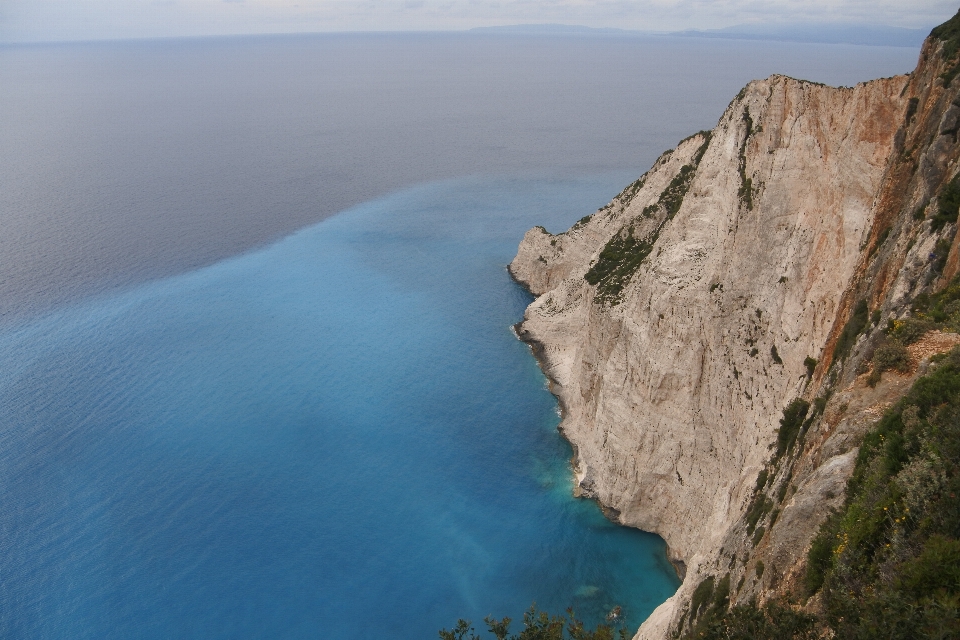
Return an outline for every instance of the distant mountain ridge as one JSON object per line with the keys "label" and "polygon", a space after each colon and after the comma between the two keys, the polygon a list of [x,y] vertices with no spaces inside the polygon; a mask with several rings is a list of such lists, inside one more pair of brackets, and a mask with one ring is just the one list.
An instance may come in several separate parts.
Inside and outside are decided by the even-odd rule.
{"label": "distant mountain ridge", "polygon": [[825,23],[809,23],[805,24],[746,24],[711,30],[688,30],[671,32],[634,30],[615,28],[599,28],[580,25],[550,24],[524,24],[470,28],[470,33],[514,35],[567,35],[631,37],[642,36],[674,36],[725,39],[765,40],[830,44],[846,44],[879,46],[920,47],[930,30],[878,25]]}
{"label": "distant mountain ridge", "polygon": [[780,25],[758,24],[738,25],[716,30],[691,30],[676,32],[672,35],[708,38],[763,40],[776,40],[798,42],[915,47],[920,48],[930,29],[916,29],[878,25],[834,24],[812,24]]}

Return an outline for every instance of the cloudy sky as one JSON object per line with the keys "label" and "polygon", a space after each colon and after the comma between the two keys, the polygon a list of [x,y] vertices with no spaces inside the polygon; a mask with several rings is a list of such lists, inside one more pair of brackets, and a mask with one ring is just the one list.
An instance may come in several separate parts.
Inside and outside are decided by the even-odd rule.
{"label": "cloudy sky", "polygon": [[709,29],[754,22],[794,23],[829,22],[883,24],[906,27],[930,28],[956,13],[959,0],[0,0],[0,42],[150,37],[219,34],[342,31],[452,30],[483,26],[528,23],[553,23],[649,30]]}

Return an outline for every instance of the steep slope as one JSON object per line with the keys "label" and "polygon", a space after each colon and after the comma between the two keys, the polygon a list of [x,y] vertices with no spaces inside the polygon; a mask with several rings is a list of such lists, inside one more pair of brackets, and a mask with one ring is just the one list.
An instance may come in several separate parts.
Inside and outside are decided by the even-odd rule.
{"label": "steep slope", "polygon": [[[957,137],[960,108],[956,86],[948,84],[956,70],[957,49],[949,23],[925,43],[915,74],[838,89],[778,76],[749,84],[726,110],[715,129],[688,138],[604,208],[556,237],[537,227],[526,234],[509,271],[539,297],[528,309],[518,334],[533,345],[565,412],[561,429],[574,446],[578,491],[597,500],[621,523],[661,534],[685,583],[643,626],[638,637],[661,638],[689,628],[697,613],[689,607],[698,586],[726,583],[730,603],[778,597],[797,590],[809,544],[830,509],[840,506],[862,434],[911,383],[929,355],[950,348],[956,334],[932,334],[911,347],[910,364],[867,385],[870,362],[885,339],[886,321],[906,318],[916,297],[944,286],[959,268],[955,209],[943,213],[958,156]],[[791,427],[788,406],[799,416],[789,442],[783,440]]]}

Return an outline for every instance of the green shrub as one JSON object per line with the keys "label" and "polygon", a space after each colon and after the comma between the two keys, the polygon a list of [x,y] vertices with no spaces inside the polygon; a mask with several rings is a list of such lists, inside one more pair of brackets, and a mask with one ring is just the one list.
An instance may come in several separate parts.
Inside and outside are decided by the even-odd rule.
{"label": "green shrub", "polygon": [[820,590],[827,572],[832,566],[833,551],[836,540],[838,524],[838,520],[835,516],[827,519],[821,526],[817,535],[813,541],[807,555],[807,562],[804,585],[808,596],[813,594]]}
{"label": "green shrub", "polygon": [[771,356],[774,362],[779,365],[783,365],[783,362],[779,355],[775,345],[771,345]]}
{"label": "green shrub", "polygon": [[742,205],[743,205],[749,210],[753,210],[753,190],[752,179],[746,175],[746,146],[750,137],[753,132],[753,121],[748,108],[745,108],[742,116],[742,120],[745,125],[745,134],[739,152],[739,164],[740,186],[738,192],[738,196]]}
{"label": "green shrub", "polygon": [[652,251],[667,220],[672,219],[679,210],[696,173],[697,167],[710,142],[710,135],[704,135],[705,140],[692,159],[691,164],[684,165],[660,195],[657,202],[645,208],[642,215],[646,217],[652,216],[659,208],[666,214],[664,220],[658,228],[644,237],[636,237],[633,223],[625,226],[607,242],[597,259],[585,275],[586,282],[597,287],[596,299],[598,303],[615,305],[620,303],[623,290]]}
{"label": "green shrub", "polygon": [[753,533],[757,523],[772,509],[773,503],[769,498],[764,495],[758,495],[753,500],[746,516],[747,528],[748,535]]}
{"label": "green shrub", "polygon": [[846,324],[837,341],[834,353],[835,360],[841,360],[846,358],[855,343],[857,338],[862,332],[867,325],[869,317],[869,311],[867,305],[866,300],[860,300],[856,305],[850,318]]}
{"label": "green shrub", "polygon": [[845,507],[823,524],[808,553],[805,585],[808,595],[822,590],[826,624],[836,638],[894,638],[899,639],[960,637],[960,505],[955,497],[960,491],[960,349],[955,349],[936,363],[932,372],[917,380],[901,401],[888,411],[864,437],[848,487]]}
{"label": "green shrub", "polygon": [[809,403],[800,398],[796,398],[783,411],[783,415],[780,421],[780,427],[778,431],[777,448],[776,458],[779,458],[792,447],[794,443],[809,409]]}
{"label": "green shrub", "polygon": [[761,608],[754,601],[746,604],[736,606],[728,611],[720,612],[702,621],[693,629],[683,636],[683,640],[813,640],[819,637],[816,617],[775,602],[769,602]]}
{"label": "green shrub", "polygon": [[700,582],[693,594],[691,600],[690,612],[692,617],[696,617],[700,612],[704,605],[711,601],[714,590],[714,576],[709,576]]}
{"label": "green shrub", "polygon": [[765,566],[762,560],[758,560],[755,566],[755,570],[757,578],[762,578],[765,568]]}
{"label": "green shrub", "polygon": [[811,357],[807,356],[803,363],[807,371],[807,377],[811,379],[813,375],[818,364],[818,360]]}
{"label": "green shrub", "polygon": [[[600,624],[593,630],[585,628],[582,622],[575,617],[572,611],[568,609],[566,616],[561,615],[555,616],[539,611],[533,606],[524,614],[523,628],[519,635],[510,635],[508,640],[614,640],[615,637],[621,640],[626,640],[628,634],[622,628],[615,634],[612,626]],[[476,635],[469,621],[460,619],[453,630],[441,630],[439,634],[440,640],[481,640],[480,636]],[[510,617],[498,620],[489,616],[485,620],[489,632],[499,640],[507,640],[511,621]]]}
{"label": "green shrub", "polygon": [[756,530],[752,539],[752,543],[754,547],[761,541],[765,533],[765,527],[761,526],[756,529]]}
{"label": "green shrub", "polygon": [[590,214],[583,217],[575,223],[571,229],[574,230],[581,228],[590,222],[594,214]]}
{"label": "green shrub", "polygon": [[934,328],[935,324],[929,320],[922,318],[905,318],[907,319],[892,321],[888,326],[887,335],[904,345],[908,345],[917,341],[928,331]]}
{"label": "green shrub", "polygon": [[[954,60],[960,47],[960,12],[946,22],[934,28],[930,35],[943,43],[943,53],[945,61],[949,62]],[[949,87],[953,79],[957,74],[960,69],[956,60],[953,65],[948,66],[941,76],[946,86]]]}
{"label": "green shrub", "polygon": [[754,492],[757,493],[761,491],[766,485],[768,477],[768,470],[765,468],[759,472],[757,478]]}
{"label": "green shrub", "polygon": [[874,388],[881,378],[882,372],[893,369],[902,372],[908,372],[910,365],[910,359],[909,354],[906,349],[899,341],[894,340],[890,340],[880,345],[875,351],[873,358],[873,368],[870,375],[867,380],[868,385]]}
{"label": "green shrub", "polygon": [[909,370],[910,360],[909,354],[904,346],[897,341],[888,341],[878,347],[874,353],[874,367],[884,371],[893,369],[901,372],[905,372]]}

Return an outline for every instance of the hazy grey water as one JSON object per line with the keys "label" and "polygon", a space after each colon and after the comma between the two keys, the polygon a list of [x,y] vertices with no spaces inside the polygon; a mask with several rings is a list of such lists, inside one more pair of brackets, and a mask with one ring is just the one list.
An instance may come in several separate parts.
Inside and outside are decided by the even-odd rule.
{"label": "hazy grey water", "polygon": [[360,202],[414,183],[474,174],[577,176],[624,168],[642,174],[660,152],[696,130],[712,127],[731,98],[749,80],[777,72],[838,85],[913,70],[917,49],[645,37],[523,36],[460,34],[353,34],[201,39],[0,47],[0,322],[15,322],[82,296],[194,268],[269,241]]}

